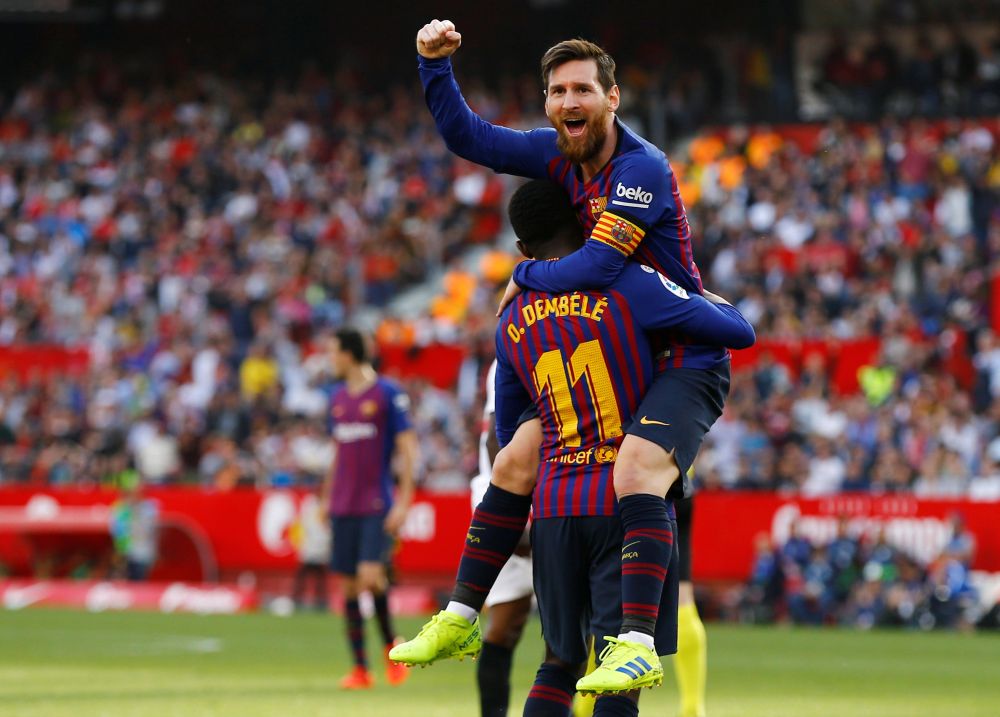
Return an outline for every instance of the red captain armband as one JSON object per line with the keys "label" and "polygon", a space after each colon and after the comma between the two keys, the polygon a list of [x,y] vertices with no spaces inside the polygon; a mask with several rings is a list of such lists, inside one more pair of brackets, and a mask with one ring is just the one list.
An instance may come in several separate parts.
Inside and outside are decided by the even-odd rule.
{"label": "red captain armband", "polygon": [[628,219],[619,216],[609,211],[604,211],[600,219],[592,231],[591,238],[601,242],[619,251],[627,257],[633,254],[646,233],[643,229]]}

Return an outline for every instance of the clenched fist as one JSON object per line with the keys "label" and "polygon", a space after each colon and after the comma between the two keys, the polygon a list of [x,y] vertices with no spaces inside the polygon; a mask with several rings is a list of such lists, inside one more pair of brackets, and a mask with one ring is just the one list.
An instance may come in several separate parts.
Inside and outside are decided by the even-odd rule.
{"label": "clenched fist", "polygon": [[456,31],[454,23],[449,20],[440,21],[436,19],[422,27],[416,38],[416,45],[418,53],[425,58],[432,59],[448,57],[456,51],[461,44],[461,34]]}

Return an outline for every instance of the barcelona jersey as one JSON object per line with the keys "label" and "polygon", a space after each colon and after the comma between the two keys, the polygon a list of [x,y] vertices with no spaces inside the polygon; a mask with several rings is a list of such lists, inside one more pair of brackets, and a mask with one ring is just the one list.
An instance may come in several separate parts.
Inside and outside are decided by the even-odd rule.
{"label": "barcelona jersey", "polygon": [[650,267],[630,262],[616,281],[605,291],[581,291],[556,295],[533,291],[522,292],[503,312],[496,334],[497,366],[495,384],[497,435],[502,446],[511,439],[522,414],[534,404],[541,420],[543,437],[540,452],[540,469],[533,502],[534,518],[615,514],[616,510],[612,469],[625,432],[651,382],[654,367],[646,332],[669,328],[686,332],[697,340],[736,347],[750,346],[755,339],[753,329],[733,306],[712,304],[701,295],[690,293]]}
{"label": "barcelona jersey", "polygon": [[[564,186],[590,238],[578,252],[554,262],[529,261],[518,266],[513,277],[520,287],[555,293],[607,287],[617,278],[629,258],[652,267],[690,293],[702,293],[701,276],[693,257],[690,228],[676,178],[664,153],[616,119],[618,143],[610,160],[595,176],[584,182],[577,168],[562,156],[556,146],[557,132],[552,127],[521,131],[493,125],[479,117],[466,105],[453,75],[450,60],[418,58],[428,106],[449,149],[460,156],[500,172],[535,178],[548,178]],[[658,370],[669,367],[712,368],[726,361],[730,355],[724,346],[697,344],[691,336],[669,328],[653,337]]]}

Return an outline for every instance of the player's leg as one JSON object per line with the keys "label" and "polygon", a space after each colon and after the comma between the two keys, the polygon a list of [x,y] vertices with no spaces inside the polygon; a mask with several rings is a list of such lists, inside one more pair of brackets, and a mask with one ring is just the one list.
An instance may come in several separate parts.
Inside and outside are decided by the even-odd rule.
{"label": "player's leg", "polygon": [[[597,654],[598,667],[577,682],[577,690],[583,694],[624,693],[643,687],[660,685],[663,676],[662,665],[655,650],[640,643],[615,638],[622,620],[621,565],[621,548],[623,532],[620,520],[610,517],[606,519],[591,518],[588,523],[590,552],[589,556],[590,630],[594,637],[594,650]],[[626,704],[616,700],[604,706],[605,711]],[[599,704],[600,699],[595,706],[595,715]]]}
{"label": "player's leg", "polygon": [[483,717],[504,717],[507,713],[510,694],[510,680],[513,652],[520,640],[531,609],[531,598],[533,593],[531,557],[515,555],[505,565],[485,603],[488,610],[488,626],[485,632],[482,649],[477,666],[477,680]]}
{"label": "player's leg", "polygon": [[391,552],[394,539],[384,531],[384,518],[380,516],[372,516],[364,519],[362,532],[361,561],[358,566],[358,576],[359,592],[368,591],[372,596],[375,615],[385,647],[385,665],[387,682],[391,685],[399,685],[407,679],[408,673],[405,668],[389,660],[388,654],[392,647],[400,641],[394,629],[389,606],[389,583],[386,566],[391,560]]}
{"label": "player's leg", "polygon": [[693,499],[689,498],[674,502],[677,514],[679,561],[678,571],[679,595],[677,615],[678,627],[678,640],[677,651],[673,659],[674,669],[679,691],[680,707],[679,717],[705,717],[705,691],[707,671],[707,642],[705,628],[698,614],[694,599],[694,592],[691,580],[691,526],[693,510]]}
{"label": "player's leg", "polygon": [[[624,441],[615,466],[615,487],[625,534],[622,547],[622,591],[623,617],[619,639],[651,647],[669,556],[673,548],[674,539],[663,498],[664,494],[681,495],[685,492],[686,474],[706,433],[721,413],[729,385],[729,368],[726,364],[715,369],[669,369],[658,375],[639,408]],[[590,678],[592,686],[601,686],[600,668]]]}
{"label": "player's leg", "polygon": [[337,517],[332,519],[332,529],[333,549],[331,559],[331,568],[339,577],[341,589],[344,597],[344,612],[346,633],[354,661],[354,669],[339,682],[342,689],[365,689],[373,686],[374,679],[369,669],[364,642],[364,625],[360,608],[357,576],[360,553],[361,531],[360,525],[361,519],[353,517]]}
{"label": "player's leg", "polygon": [[523,715],[533,717],[549,716],[568,717],[576,689],[576,683],[586,664],[590,618],[590,547],[587,542],[586,523],[600,518],[546,518],[532,523],[533,568],[535,592],[546,645],[546,658],[538,671],[524,707]]}
{"label": "player's leg", "polygon": [[501,570],[515,551],[528,520],[534,484],[537,479],[538,453],[541,442],[541,422],[536,418],[520,424],[511,442],[500,451],[494,464],[491,482],[482,501],[475,510],[467,534],[451,599],[447,607],[432,618],[415,638],[394,648],[390,655],[392,659],[407,664],[429,664],[439,659],[478,654],[481,643],[478,615]]}
{"label": "player's leg", "polygon": [[533,489],[537,479],[539,447],[542,437],[540,420],[536,418],[520,424],[512,441],[499,452],[494,462],[490,484],[482,500],[474,511],[460,563],[449,609],[471,621],[481,609],[501,570],[512,555],[520,541],[530,513]]}

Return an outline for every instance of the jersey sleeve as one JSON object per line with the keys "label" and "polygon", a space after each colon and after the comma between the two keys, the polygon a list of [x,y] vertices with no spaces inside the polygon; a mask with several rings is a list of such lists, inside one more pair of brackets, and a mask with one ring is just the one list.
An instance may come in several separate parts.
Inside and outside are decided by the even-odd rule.
{"label": "jersey sleeve", "polygon": [[[504,341],[498,327],[496,343],[495,410],[497,440],[502,448],[509,443],[517,429],[520,417],[530,406],[532,402],[530,396],[518,377],[505,350]],[[499,326],[505,325],[502,318]]]}
{"label": "jersey sleeve", "polygon": [[734,306],[726,304],[714,304],[699,294],[692,294],[650,267],[636,265],[630,268],[616,286],[625,296],[636,320],[644,330],[673,329],[686,335],[694,342],[704,345],[740,349],[752,346],[756,339],[754,329]]}
{"label": "jersey sleeve", "polygon": [[410,400],[408,394],[400,387],[393,384],[386,384],[388,388],[387,394],[388,404],[388,428],[393,437],[413,427],[410,415]]}
{"label": "jersey sleeve", "polygon": [[514,280],[521,288],[554,293],[563,293],[574,290],[601,289],[610,286],[621,273],[627,260],[635,251],[653,225],[676,204],[671,187],[668,164],[643,155],[626,159],[611,173],[608,204],[583,247],[572,254],[555,261],[539,261],[523,262],[515,268]]}
{"label": "jersey sleeve", "polygon": [[419,73],[424,87],[425,99],[445,144],[451,152],[470,161],[490,168],[498,172],[534,178],[546,178],[549,155],[555,154],[555,130],[549,128],[521,131],[495,125],[484,120],[469,108],[455,79],[449,58],[431,59],[418,56]]}

